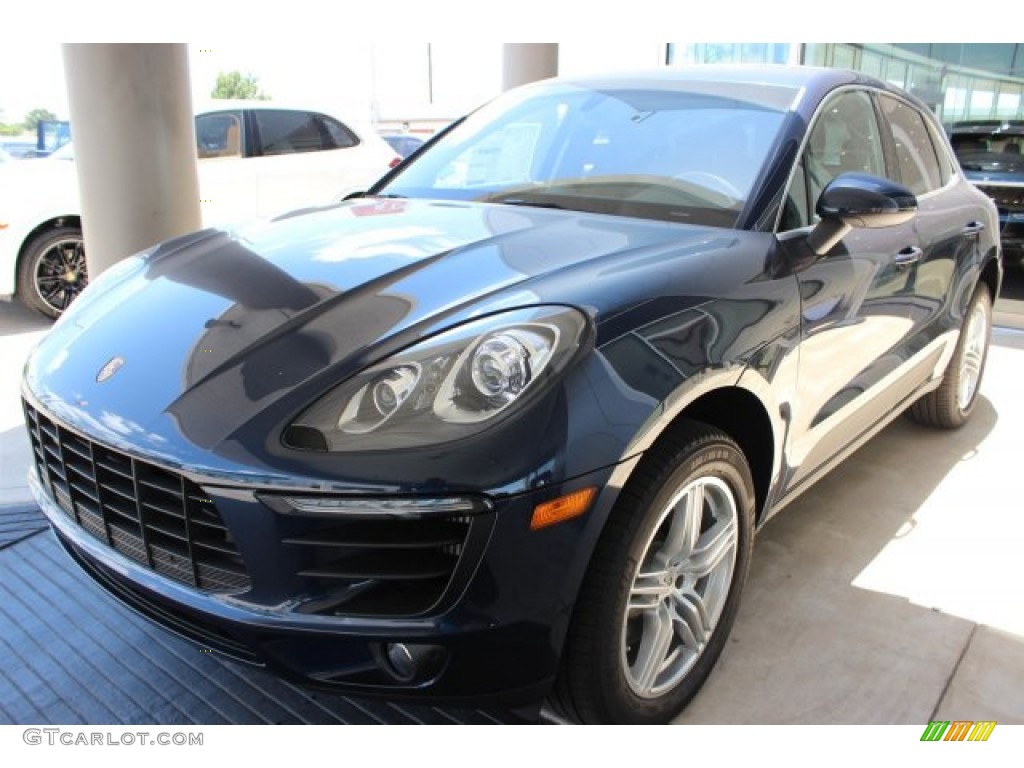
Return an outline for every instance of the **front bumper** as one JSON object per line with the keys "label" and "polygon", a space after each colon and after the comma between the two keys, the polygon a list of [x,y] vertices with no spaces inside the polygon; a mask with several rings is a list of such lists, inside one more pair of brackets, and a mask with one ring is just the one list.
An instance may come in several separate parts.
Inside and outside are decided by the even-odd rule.
{"label": "front bumper", "polygon": [[[530,531],[530,521],[535,505],[585,487],[606,487],[613,466],[563,483],[513,496],[487,499],[470,523],[455,565],[436,599],[410,603],[388,602],[383,612],[364,601],[337,600],[338,594],[316,582],[318,571],[288,543],[302,537],[303,529],[282,507],[284,496],[272,489],[225,485],[225,478],[184,477],[218,510],[228,534],[225,538],[245,564],[246,582],[227,577],[207,581],[200,575],[187,584],[189,569],[149,541],[144,547],[153,551],[148,563],[120,538],[102,540],[117,519],[90,526],[84,507],[62,490],[47,464],[55,453],[69,454],[74,440],[88,440],[54,423],[61,438],[54,453],[44,441],[30,478],[31,489],[64,547],[102,587],[140,613],[203,646],[248,663],[264,665],[303,684],[363,695],[430,699],[447,703],[508,706],[535,703],[545,696],[557,670],[559,653],[592,541],[594,511],[612,502],[600,496],[589,515],[542,530]],[[388,650],[395,643],[405,644],[420,665],[411,676],[396,669]],[[91,442],[93,464],[108,463],[102,446]],[[62,465],[65,475],[76,476],[72,468]],[[147,463],[133,456],[132,465]],[[189,516],[184,527],[196,527]]]}

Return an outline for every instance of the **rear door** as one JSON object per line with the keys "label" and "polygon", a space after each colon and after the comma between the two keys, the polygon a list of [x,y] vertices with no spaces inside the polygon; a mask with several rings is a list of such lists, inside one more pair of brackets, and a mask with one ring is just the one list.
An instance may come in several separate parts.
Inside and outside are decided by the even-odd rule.
{"label": "rear door", "polygon": [[959,278],[970,265],[980,264],[982,256],[981,244],[992,235],[986,231],[989,214],[973,189],[959,178],[937,127],[914,105],[890,94],[879,94],[878,101],[892,144],[891,151],[896,171],[894,176],[917,196],[919,211],[913,222],[924,252],[923,257],[907,274],[908,292],[912,289],[915,299],[915,324],[925,324],[930,330],[928,335],[918,340],[919,346],[925,346],[940,329],[931,324],[957,299],[951,293],[953,286],[964,283]]}

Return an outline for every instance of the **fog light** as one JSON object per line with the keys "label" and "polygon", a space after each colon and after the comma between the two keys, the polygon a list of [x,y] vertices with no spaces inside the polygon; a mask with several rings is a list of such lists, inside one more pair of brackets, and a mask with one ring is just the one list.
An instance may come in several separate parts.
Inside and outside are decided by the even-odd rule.
{"label": "fog light", "polygon": [[388,661],[395,676],[404,681],[412,681],[416,675],[417,666],[410,650],[408,646],[402,643],[390,643],[386,645],[386,656]]}
{"label": "fog light", "polygon": [[384,669],[398,682],[409,683],[427,680],[435,676],[442,668],[447,656],[445,649],[437,645],[406,643],[387,643],[383,645]]}

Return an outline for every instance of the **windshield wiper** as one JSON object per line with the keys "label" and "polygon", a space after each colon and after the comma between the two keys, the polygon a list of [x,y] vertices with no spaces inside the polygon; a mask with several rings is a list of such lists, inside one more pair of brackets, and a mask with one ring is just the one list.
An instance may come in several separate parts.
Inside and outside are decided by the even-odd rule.
{"label": "windshield wiper", "polygon": [[496,199],[492,198],[485,201],[496,203],[517,206],[551,209],[564,210],[565,206],[556,203],[533,200],[522,198],[514,198]]}

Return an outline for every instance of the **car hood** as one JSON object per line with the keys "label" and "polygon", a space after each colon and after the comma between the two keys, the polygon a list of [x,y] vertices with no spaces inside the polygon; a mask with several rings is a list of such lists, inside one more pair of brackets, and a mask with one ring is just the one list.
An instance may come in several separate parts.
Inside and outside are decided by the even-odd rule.
{"label": "car hood", "polygon": [[[574,270],[590,265],[589,280],[626,286],[623,257],[648,263],[659,254],[705,254],[744,233],[636,219],[497,205],[381,199],[367,199],[251,225],[233,232],[208,230],[165,243],[150,253],[122,262],[93,283],[30,357],[25,376],[27,390],[55,416],[101,440],[158,455],[172,463],[181,455],[177,442],[211,448],[227,440],[247,421],[275,406],[291,418],[318,396],[350,375],[429,334],[472,317],[506,308],[563,301]],[[592,268],[614,258],[606,271]]]}

